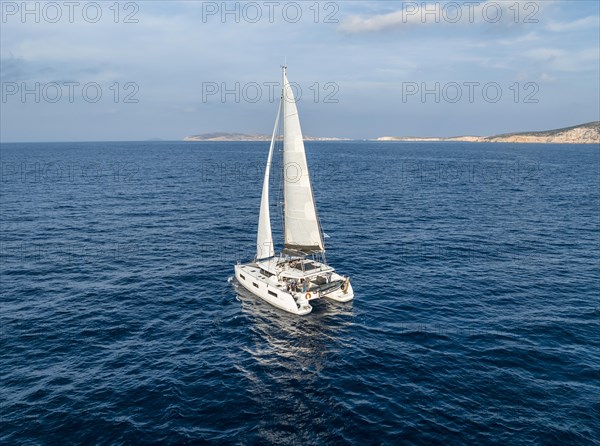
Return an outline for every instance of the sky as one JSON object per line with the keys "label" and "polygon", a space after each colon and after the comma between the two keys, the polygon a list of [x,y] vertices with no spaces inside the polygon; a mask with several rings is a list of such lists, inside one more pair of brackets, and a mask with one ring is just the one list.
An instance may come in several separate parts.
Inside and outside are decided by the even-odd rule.
{"label": "sky", "polygon": [[384,136],[432,136],[487,135],[517,131],[544,130],[600,120],[600,1],[363,2],[359,1],[323,2],[200,2],[146,1],[124,2],[1,2],[0,71],[2,94],[0,105],[0,142],[180,139],[190,135],[212,132],[270,133],[276,116],[282,65],[286,63],[288,77],[299,96],[298,105],[304,135],[363,139]]}

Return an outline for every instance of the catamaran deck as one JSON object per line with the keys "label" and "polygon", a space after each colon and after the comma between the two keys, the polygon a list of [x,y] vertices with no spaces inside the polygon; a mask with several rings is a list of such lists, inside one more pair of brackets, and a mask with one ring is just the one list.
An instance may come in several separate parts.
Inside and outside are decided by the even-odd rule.
{"label": "catamaran deck", "polygon": [[307,259],[290,259],[282,256],[269,259],[264,261],[238,265],[236,267],[236,277],[242,286],[276,306],[288,311],[300,314],[305,314],[313,310],[308,301],[324,297],[340,302],[346,302],[353,299],[353,291],[348,278],[337,274],[333,268],[323,263]]}

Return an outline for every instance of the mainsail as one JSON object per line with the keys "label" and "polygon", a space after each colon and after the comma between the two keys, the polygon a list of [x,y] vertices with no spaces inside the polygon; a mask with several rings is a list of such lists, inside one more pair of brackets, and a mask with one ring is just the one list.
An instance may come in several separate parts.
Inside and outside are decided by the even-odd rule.
{"label": "mainsail", "polygon": [[287,78],[284,66],[283,71],[283,115],[284,139],[283,150],[284,206],[284,248],[307,252],[316,252],[324,250],[324,245],[317,216],[309,174],[298,113],[292,89]]}
{"label": "mainsail", "polygon": [[281,102],[280,102],[271,141],[263,183],[257,237],[257,250],[256,259],[262,259],[274,256],[274,250],[270,220],[269,199],[269,188],[270,172],[274,147],[278,129],[281,109]]}

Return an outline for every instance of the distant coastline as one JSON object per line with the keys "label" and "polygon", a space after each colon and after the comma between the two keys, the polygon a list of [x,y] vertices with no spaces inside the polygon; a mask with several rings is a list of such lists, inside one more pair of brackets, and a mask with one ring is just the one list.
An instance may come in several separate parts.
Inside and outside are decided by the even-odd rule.
{"label": "distant coastline", "polygon": [[[271,141],[271,135],[261,134],[228,133],[226,132],[214,132],[212,133],[208,133],[188,136],[183,139],[185,141],[230,141],[228,142],[237,141],[243,141],[247,142],[254,141]],[[325,137],[318,137],[304,136],[304,141],[333,141],[352,140],[349,138]]]}
{"label": "distant coastline", "polygon": [[404,137],[386,136],[373,139],[375,141],[450,141],[506,143],[558,143],[563,144],[567,143],[580,144],[600,144],[600,121],[594,121],[589,123],[558,129],[544,131],[511,133],[491,136],[468,136],[446,137]]}
{"label": "distant coastline", "polygon": [[[563,144],[567,143],[578,144],[600,144],[600,120],[589,123],[557,129],[544,131],[509,133],[490,136],[466,136],[444,137],[418,137],[396,136],[385,136],[369,139],[370,141],[415,142],[439,141],[509,143],[551,143]],[[225,132],[212,132],[184,137],[183,141],[244,141],[248,142],[255,141],[267,141],[271,140],[271,135],[261,134],[229,133]],[[329,137],[317,137],[305,136],[304,141],[349,141],[353,138]]]}

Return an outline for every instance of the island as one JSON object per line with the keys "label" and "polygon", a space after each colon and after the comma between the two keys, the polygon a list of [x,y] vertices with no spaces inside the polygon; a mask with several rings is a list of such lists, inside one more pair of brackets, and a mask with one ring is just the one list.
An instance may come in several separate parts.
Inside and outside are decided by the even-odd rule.
{"label": "island", "polygon": [[[183,141],[226,141],[230,142],[235,141],[243,141],[247,142],[256,141],[271,141],[271,135],[263,134],[228,133],[226,132],[214,132],[212,133],[206,133],[184,137]],[[318,137],[304,136],[304,141],[333,141],[352,140],[348,138],[326,137]]]}
{"label": "island", "polygon": [[451,141],[505,143],[558,143],[563,144],[567,143],[580,144],[600,144],[600,121],[595,121],[584,124],[558,129],[544,131],[512,133],[502,134],[491,136],[466,136],[444,137],[402,137],[386,136],[373,139],[373,141]]}
{"label": "island", "polygon": [[[563,144],[567,143],[578,144],[600,144],[600,120],[584,124],[552,130],[500,134],[491,136],[469,136],[435,137],[386,136],[369,139],[369,141],[424,142],[436,142],[440,141],[459,142],[513,143],[552,143]],[[237,141],[251,142],[256,141],[270,141],[272,135],[264,134],[257,134],[214,132],[184,137],[183,141],[207,141],[211,142],[222,141],[228,142]],[[346,141],[353,140],[352,138],[303,136],[305,141]]]}

